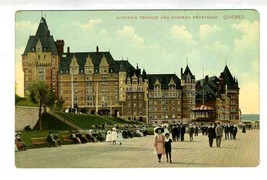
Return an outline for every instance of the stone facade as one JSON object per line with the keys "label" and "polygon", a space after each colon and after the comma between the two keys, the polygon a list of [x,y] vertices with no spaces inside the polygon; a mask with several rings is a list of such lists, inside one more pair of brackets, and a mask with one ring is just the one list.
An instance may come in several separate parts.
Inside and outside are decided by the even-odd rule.
{"label": "stone facade", "polygon": [[38,107],[28,107],[16,106],[15,109],[15,131],[24,131],[24,128],[29,125],[30,125],[30,128],[33,128],[37,122],[38,121],[38,117],[39,109]]}
{"label": "stone facade", "polygon": [[193,117],[193,112],[191,111],[195,108],[196,104],[196,84],[195,77],[188,66],[187,65],[185,70],[184,72],[182,68],[181,71],[181,86],[183,87],[182,90],[182,112],[183,122],[186,123],[190,122]]}

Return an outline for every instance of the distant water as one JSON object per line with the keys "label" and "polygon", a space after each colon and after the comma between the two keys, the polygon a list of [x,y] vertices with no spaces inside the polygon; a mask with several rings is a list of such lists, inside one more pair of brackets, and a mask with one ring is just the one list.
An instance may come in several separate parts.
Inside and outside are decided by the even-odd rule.
{"label": "distant water", "polygon": [[255,121],[260,120],[260,118],[259,114],[243,114],[242,116],[242,120],[246,120]]}

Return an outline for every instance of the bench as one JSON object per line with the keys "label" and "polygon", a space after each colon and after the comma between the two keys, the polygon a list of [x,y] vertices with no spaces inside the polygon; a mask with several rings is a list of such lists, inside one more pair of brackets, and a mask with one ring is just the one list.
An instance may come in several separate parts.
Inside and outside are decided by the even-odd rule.
{"label": "bench", "polygon": [[47,144],[48,146],[49,142],[46,141],[46,137],[38,137],[36,138],[31,138],[31,142],[33,146],[46,145]]}
{"label": "bench", "polygon": [[66,135],[62,135],[62,140],[66,143],[73,143],[73,140],[68,137],[70,136]]}

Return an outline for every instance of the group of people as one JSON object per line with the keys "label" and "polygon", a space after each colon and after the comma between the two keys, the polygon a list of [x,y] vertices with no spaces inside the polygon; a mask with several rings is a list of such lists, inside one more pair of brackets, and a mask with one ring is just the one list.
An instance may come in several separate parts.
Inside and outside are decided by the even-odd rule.
{"label": "group of people", "polygon": [[[188,128],[187,128],[181,123],[182,124],[172,125],[170,128],[170,132],[169,131],[167,127],[168,126],[157,126],[154,130],[155,134],[154,143],[155,152],[157,155],[159,163],[160,161],[161,163],[161,158],[163,154],[167,154],[166,155],[167,162],[172,162],[171,157],[171,143],[174,141],[184,141],[184,136],[187,131],[189,135],[189,140],[192,141],[194,136],[198,136],[198,132],[201,128],[203,135],[207,135],[208,139],[209,147],[213,147],[213,143],[215,139],[216,143],[216,147],[220,148],[223,136],[225,133],[225,139],[231,139],[235,140],[237,135],[238,129],[237,125],[229,124],[221,124],[219,121],[218,123],[214,123],[212,124],[199,126],[195,124],[189,124]],[[172,135],[172,138],[170,138],[170,134]],[[244,132],[243,128],[241,132]]]}
{"label": "group of people", "polygon": [[46,141],[49,142],[49,147],[56,147],[61,146],[61,141],[57,133],[57,132],[50,131],[48,135],[47,136]]}
{"label": "group of people", "polygon": [[106,138],[106,142],[113,143],[111,144],[116,145],[118,143],[120,145],[122,144],[123,140],[123,134],[122,136],[123,131],[121,130],[119,130],[117,131],[116,127],[111,128],[113,129],[107,131]]}
{"label": "group of people", "polygon": [[234,140],[236,139],[236,135],[238,131],[238,127],[236,125],[230,124],[232,125],[228,124],[223,126],[225,135],[225,139],[234,139]]}
{"label": "group of people", "polygon": [[161,127],[159,126],[154,129],[155,134],[154,141],[155,154],[157,154],[159,164],[161,161],[162,155],[166,154],[167,163],[168,162],[172,163],[171,148],[172,138],[171,140],[170,135],[166,126]]}
{"label": "group of people", "polygon": [[[222,136],[223,138],[223,132],[224,134],[225,140],[229,140],[228,139],[232,140],[236,140],[236,136],[238,131],[238,127],[237,125],[229,124],[220,124],[219,122],[217,123],[212,124],[208,127],[207,134],[209,138],[209,143],[211,148],[213,143],[213,139],[216,139],[216,146],[219,147],[220,147]],[[242,131],[244,134],[243,128]]]}
{"label": "group of people", "polygon": [[183,123],[179,123],[181,124],[175,124],[171,126],[171,132],[173,141],[177,141],[181,140],[179,141],[184,141],[184,136],[186,132],[186,129]]}
{"label": "group of people", "polygon": [[99,131],[95,131],[91,129],[90,130],[86,130],[85,133],[85,137],[80,131],[76,130],[73,130],[69,132],[69,137],[73,142],[75,144],[84,144],[88,142],[93,142],[93,143],[97,142],[101,142],[104,141],[104,137],[102,137],[101,133],[97,132]]}
{"label": "group of people", "polygon": [[210,124],[210,126],[208,128],[207,133],[209,141],[209,147],[213,147],[213,142],[215,138],[216,140],[216,146],[219,147],[220,147],[223,134],[223,127],[219,124],[221,123],[213,123],[215,124]]}

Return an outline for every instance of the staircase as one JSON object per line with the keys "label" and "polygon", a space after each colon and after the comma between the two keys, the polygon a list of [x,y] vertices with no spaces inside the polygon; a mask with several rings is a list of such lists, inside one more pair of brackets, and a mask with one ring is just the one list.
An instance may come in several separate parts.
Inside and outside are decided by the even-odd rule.
{"label": "staircase", "polygon": [[114,124],[114,122],[104,116],[96,115],[97,116],[102,118],[103,119],[104,119],[112,124]]}
{"label": "staircase", "polygon": [[68,125],[74,129],[78,130],[82,130],[83,129],[79,127],[75,124],[69,121],[65,118],[59,115],[57,112],[50,110],[51,111],[47,111],[47,113],[55,117],[62,122]]}

